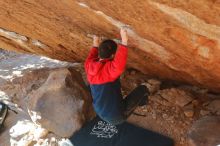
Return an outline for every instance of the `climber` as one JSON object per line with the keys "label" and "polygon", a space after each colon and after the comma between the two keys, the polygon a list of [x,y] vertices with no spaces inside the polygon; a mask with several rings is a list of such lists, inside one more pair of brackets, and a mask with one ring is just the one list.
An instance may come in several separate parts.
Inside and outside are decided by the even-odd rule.
{"label": "climber", "polygon": [[120,31],[121,37],[121,44],[117,45],[114,41],[109,39],[105,40],[100,43],[100,38],[96,36],[93,37],[93,45],[87,58],[84,65],[87,76],[87,81],[88,79],[90,89],[93,99],[93,105],[96,112],[99,117],[103,120],[109,123],[116,125],[122,123],[130,116],[133,111],[138,105],[142,104],[142,105],[147,103],[147,99],[149,92],[146,85],[141,85],[136,88],[124,99],[123,98],[121,90],[120,76],[125,69],[127,58],[128,50],[127,46],[128,40],[127,30],[124,26]]}

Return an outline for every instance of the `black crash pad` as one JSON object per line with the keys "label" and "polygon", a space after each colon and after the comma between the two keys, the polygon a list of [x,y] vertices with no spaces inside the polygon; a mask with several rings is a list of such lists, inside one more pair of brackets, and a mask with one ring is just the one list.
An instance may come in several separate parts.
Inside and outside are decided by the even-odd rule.
{"label": "black crash pad", "polygon": [[174,145],[173,140],[167,137],[149,130],[142,128],[126,122],[122,124],[116,126],[109,124],[97,117],[88,123],[79,131],[73,135],[70,139],[74,146],[172,146]]}

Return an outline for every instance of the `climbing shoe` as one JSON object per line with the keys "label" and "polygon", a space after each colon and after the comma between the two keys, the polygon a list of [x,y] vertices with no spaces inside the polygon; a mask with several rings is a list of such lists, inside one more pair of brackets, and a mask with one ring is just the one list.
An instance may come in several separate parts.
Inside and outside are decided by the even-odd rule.
{"label": "climbing shoe", "polygon": [[7,112],[8,112],[8,108],[7,105],[3,104],[5,103],[0,102],[0,130],[3,126],[3,124],[6,118]]}
{"label": "climbing shoe", "polygon": [[142,85],[139,86],[132,91],[124,100],[125,104],[125,113],[124,113],[126,117],[130,116],[132,112],[136,109],[137,106],[141,106],[146,105],[148,101],[148,97],[150,93],[149,92],[146,86]]}

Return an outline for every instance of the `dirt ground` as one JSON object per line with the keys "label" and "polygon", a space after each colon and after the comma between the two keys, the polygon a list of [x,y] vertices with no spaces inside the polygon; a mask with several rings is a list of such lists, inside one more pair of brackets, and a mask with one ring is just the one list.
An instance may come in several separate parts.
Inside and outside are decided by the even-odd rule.
{"label": "dirt ground", "polygon": [[[133,69],[127,69],[121,78],[122,88],[123,93],[126,97],[133,89],[142,83],[156,83],[160,84],[152,93],[150,97],[147,105],[137,108],[133,114],[129,117],[128,121],[137,125],[143,127],[170,137],[174,139],[177,146],[188,146],[187,141],[187,134],[193,123],[198,119],[204,116],[209,115],[215,115],[217,114],[206,109],[206,105],[211,101],[218,98],[219,99],[220,95],[215,94],[210,92],[206,89],[202,89],[194,86],[188,85],[182,83],[178,83],[170,81],[161,81],[157,79],[153,79],[137,71]],[[20,57],[25,58],[24,60],[20,59],[19,63],[23,62],[23,65],[31,60],[35,59],[33,63],[38,59],[40,60],[40,58],[35,58],[32,56],[28,56],[19,54],[15,54],[8,52],[0,51],[0,67],[2,71],[0,75],[2,79],[0,82],[0,91],[6,92],[10,91],[11,85],[6,86],[6,82],[9,83],[10,79],[6,78],[6,74],[10,74],[10,67],[13,67],[19,64],[14,61]],[[6,118],[6,128],[0,136],[0,142],[3,146],[7,146],[10,142],[9,141],[9,129],[19,120],[28,116],[27,114],[20,112],[16,114],[10,110],[7,120]],[[167,94],[173,96],[183,96],[182,99],[189,95],[192,99],[186,102],[185,106],[181,106],[185,101],[174,103],[173,102],[174,99],[165,99],[161,96],[161,100],[156,100],[158,99],[158,95],[163,95],[166,90]],[[25,106],[25,99],[17,97],[22,94],[15,93],[8,96],[12,97],[10,100],[13,104],[17,104],[19,108]],[[66,66],[61,62],[52,62],[47,60],[48,62],[44,61],[44,66],[41,68],[50,67],[61,67]],[[83,64],[75,66],[83,74],[85,79],[85,74],[83,70]],[[7,59],[8,64],[8,68],[3,68]],[[38,67],[34,66],[28,70],[34,70]],[[22,72],[18,75],[21,77],[23,70],[18,70]],[[5,74],[2,70],[9,70]],[[179,89],[181,94],[179,95],[174,95],[179,93]],[[12,76],[16,79],[16,74]],[[15,70],[12,70],[11,73],[15,72]],[[37,88],[33,86],[32,88]]]}
{"label": "dirt ground", "polygon": [[[175,105],[170,107],[171,106],[162,105],[156,102],[151,99],[149,99],[149,101],[147,105],[142,107],[138,107],[132,115],[128,120],[130,122],[145,128],[148,129],[155,131],[167,136],[174,138],[176,145],[177,146],[187,146],[187,140],[186,142],[187,132],[188,130],[196,119],[197,118],[188,118],[184,116],[183,111],[180,107],[176,106]],[[132,84],[137,84],[144,81],[147,81],[147,77],[145,77],[140,73],[136,72],[135,75],[129,75],[129,74],[124,77],[122,81],[122,84],[125,90],[125,93],[129,93],[135,85]],[[125,87],[130,87],[128,88]]]}
{"label": "dirt ground", "polygon": [[[130,122],[140,126],[160,133],[167,136],[171,137],[175,140],[176,146],[187,146],[189,145],[187,140],[188,132],[195,121],[204,116],[211,115],[216,115],[216,113],[212,113],[211,111],[207,110],[206,105],[211,101],[215,99],[219,99],[220,96],[216,94],[208,92],[208,90],[199,88],[195,86],[187,85],[182,83],[178,83],[170,81],[161,81],[160,89],[155,92],[160,92],[160,90],[168,90],[171,96],[176,96],[175,93],[171,93],[173,89],[179,89],[185,92],[191,96],[192,100],[183,107],[176,105],[172,103],[171,104],[165,100],[165,102],[161,101],[155,100],[157,97],[157,93],[153,93],[149,98],[149,102],[146,106],[138,107],[133,114],[128,120]],[[131,69],[126,71],[122,79],[122,84],[124,92],[127,95],[133,89],[138,85],[149,80],[148,77],[141,73]]]}

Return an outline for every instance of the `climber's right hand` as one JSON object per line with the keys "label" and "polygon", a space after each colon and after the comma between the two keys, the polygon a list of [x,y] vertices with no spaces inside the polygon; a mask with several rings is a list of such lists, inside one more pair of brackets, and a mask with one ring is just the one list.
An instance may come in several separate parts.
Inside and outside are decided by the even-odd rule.
{"label": "climber's right hand", "polygon": [[128,40],[127,28],[125,27],[121,27],[120,34],[121,34],[122,44],[123,45],[127,46]]}

